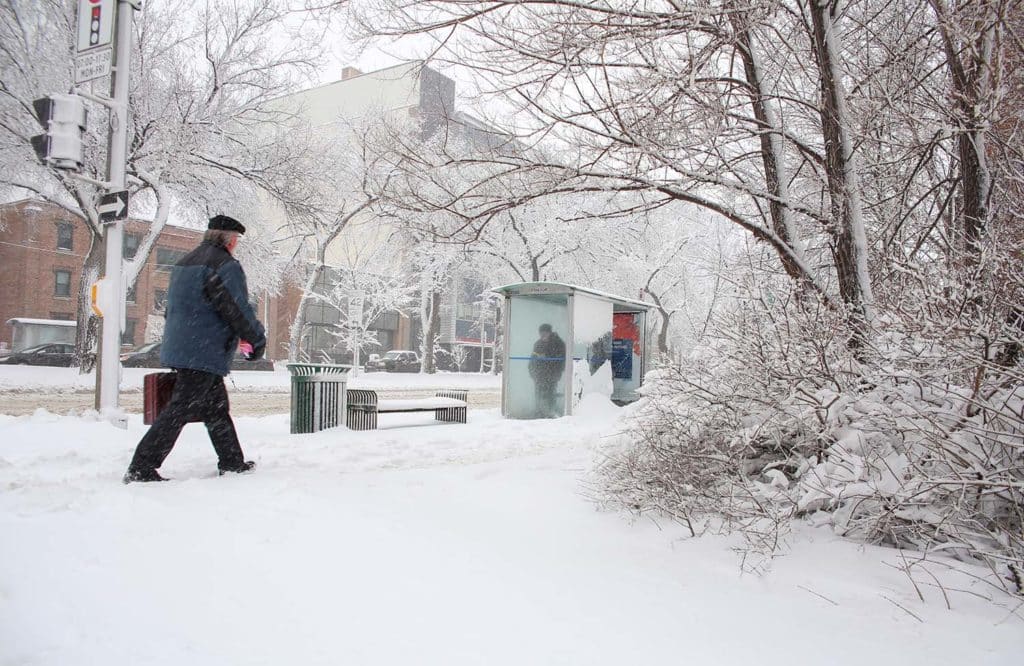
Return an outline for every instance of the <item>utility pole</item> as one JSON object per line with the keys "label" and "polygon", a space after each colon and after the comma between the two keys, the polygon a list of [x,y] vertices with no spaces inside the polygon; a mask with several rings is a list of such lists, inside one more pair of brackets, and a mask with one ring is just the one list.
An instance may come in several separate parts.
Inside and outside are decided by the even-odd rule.
{"label": "utility pole", "polygon": [[[119,400],[120,366],[120,341],[125,321],[125,291],[123,275],[123,225],[128,213],[127,166],[129,77],[131,61],[133,11],[141,9],[141,0],[78,0],[78,25],[75,48],[74,77],[76,87],[72,94],[58,94],[35,100],[33,105],[45,133],[31,138],[32,145],[42,164],[64,172],[68,177],[87,182],[106,191],[96,206],[103,232],[105,251],[104,276],[92,285],[92,308],[102,321],[95,398],[95,409],[108,411],[118,425],[126,427],[126,420],[116,415]],[[88,124],[84,98],[109,108],[109,130],[106,180],[97,180],[81,173],[84,163],[83,136]],[[110,97],[94,95],[76,86],[111,75]]]}
{"label": "utility pole", "polygon": [[120,345],[125,313],[125,289],[123,281],[123,228],[127,213],[127,163],[128,101],[131,58],[133,11],[141,6],[139,0],[117,0],[116,31],[114,38],[114,61],[112,67],[110,99],[108,103],[110,130],[108,144],[106,187],[109,193],[102,203],[116,207],[123,192],[123,210],[117,210],[104,229],[105,259],[103,287],[107,296],[103,313],[96,382],[96,410],[115,410],[119,407],[120,361]]}

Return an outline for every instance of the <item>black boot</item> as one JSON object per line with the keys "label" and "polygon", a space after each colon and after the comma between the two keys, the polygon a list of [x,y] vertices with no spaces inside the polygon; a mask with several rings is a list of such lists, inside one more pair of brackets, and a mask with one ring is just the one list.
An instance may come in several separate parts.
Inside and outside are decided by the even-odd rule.
{"label": "black boot", "polygon": [[123,483],[127,484],[135,482],[157,482],[168,481],[169,479],[160,476],[155,469],[150,469],[148,470],[129,470],[123,478]]}
{"label": "black boot", "polygon": [[218,475],[222,476],[227,473],[245,473],[250,471],[255,467],[256,463],[253,461],[243,461],[239,466],[225,467],[218,467]]}

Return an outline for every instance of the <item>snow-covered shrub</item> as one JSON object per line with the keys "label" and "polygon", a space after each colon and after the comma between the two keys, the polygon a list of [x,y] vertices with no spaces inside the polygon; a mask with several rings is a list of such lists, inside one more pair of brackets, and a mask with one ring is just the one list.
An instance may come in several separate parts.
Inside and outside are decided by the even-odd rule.
{"label": "snow-covered shrub", "polygon": [[842,314],[824,306],[753,296],[718,318],[714,334],[684,362],[652,373],[620,444],[600,469],[609,503],[635,512],[660,511],[686,523],[694,534],[709,528],[740,531],[747,538],[748,551],[768,555],[777,551],[793,518],[831,525],[840,535],[990,566],[993,582],[1024,595],[1024,367],[1005,367],[1002,352],[1021,342],[1021,329],[1004,325],[1006,308],[993,306],[990,318],[979,308],[959,307],[949,291],[938,289],[933,299],[917,291],[915,304],[931,312],[905,311],[881,316],[870,349],[849,344]]}

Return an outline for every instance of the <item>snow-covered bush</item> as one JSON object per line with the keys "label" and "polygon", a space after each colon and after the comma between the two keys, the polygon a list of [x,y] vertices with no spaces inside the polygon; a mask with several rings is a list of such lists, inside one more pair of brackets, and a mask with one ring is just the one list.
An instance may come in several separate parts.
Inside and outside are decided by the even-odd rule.
{"label": "snow-covered bush", "polygon": [[838,534],[871,542],[987,565],[994,583],[1024,595],[1024,370],[1019,360],[1008,368],[1004,351],[1022,343],[1021,328],[1007,324],[1005,304],[996,299],[972,308],[948,289],[914,289],[915,310],[893,308],[880,318],[871,348],[848,344],[843,315],[820,305],[753,295],[717,319],[715,333],[683,363],[653,372],[620,444],[600,469],[609,503],[635,512],[660,511],[686,523],[694,534],[707,529],[739,530],[748,540],[745,552],[771,556],[780,547],[792,519],[831,525]]}

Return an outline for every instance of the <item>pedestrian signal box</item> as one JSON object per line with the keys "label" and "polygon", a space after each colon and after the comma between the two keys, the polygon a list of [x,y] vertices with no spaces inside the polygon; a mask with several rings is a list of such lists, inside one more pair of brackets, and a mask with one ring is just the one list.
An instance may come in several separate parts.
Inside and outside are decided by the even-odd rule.
{"label": "pedestrian signal box", "polygon": [[63,170],[80,171],[84,163],[84,134],[87,127],[87,111],[83,98],[72,94],[57,94],[34,100],[33,104],[37,117],[46,133],[34,136],[30,140],[40,161],[47,166]]}
{"label": "pedestrian signal box", "polygon": [[95,315],[99,317],[104,317],[104,312],[113,312],[115,304],[115,296],[112,292],[109,281],[103,278],[100,278],[90,286],[90,295],[91,307]]}

